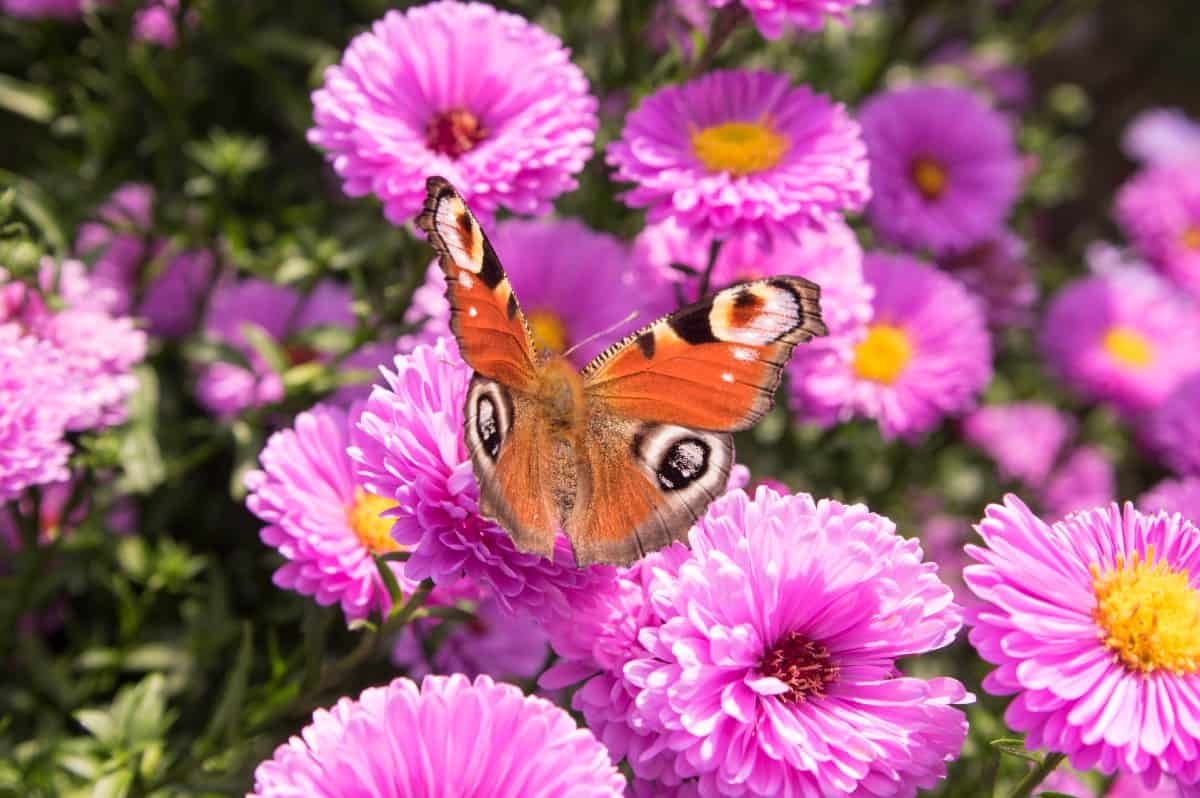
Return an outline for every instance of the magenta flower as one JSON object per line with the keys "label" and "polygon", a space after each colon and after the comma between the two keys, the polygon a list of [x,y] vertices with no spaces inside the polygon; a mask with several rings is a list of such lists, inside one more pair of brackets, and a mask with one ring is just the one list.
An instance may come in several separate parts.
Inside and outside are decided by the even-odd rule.
{"label": "magenta flower", "polygon": [[1125,131],[1122,142],[1124,150],[1132,158],[1147,164],[1155,165],[1165,163],[1184,161],[1200,156],[1200,125],[1177,108],[1152,108],[1139,113],[1129,124]]}
{"label": "magenta flower", "polygon": [[986,691],[1015,697],[1004,714],[1009,727],[1026,734],[1026,746],[1065,753],[1077,770],[1127,771],[1152,787],[1166,774],[1191,785],[1200,780],[1200,759],[1196,758],[1200,701],[1200,627],[1196,623],[1200,601],[1195,581],[1200,565],[1200,530],[1177,515],[1139,513],[1130,503],[1076,513],[1051,526],[1037,517],[1015,496],[1007,496],[1003,505],[990,505],[978,528],[986,547],[968,546],[967,553],[979,563],[965,569],[966,582],[983,604],[967,610],[971,642],[984,659],[998,666],[984,681]]}
{"label": "magenta flower", "polygon": [[1114,464],[1102,450],[1094,446],[1079,446],[1065,457],[1063,461],[1040,489],[1041,503],[1050,519],[1059,519],[1074,511],[1107,505],[1116,499],[1116,477]]}
{"label": "magenta flower", "polygon": [[968,411],[991,378],[991,343],[981,306],[959,282],[911,256],[868,253],[864,261],[864,277],[874,291],[872,314],[865,337],[856,345],[851,361],[821,376],[820,391],[811,390],[793,397],[793,406],[803,418],[830,425],[857,415],[875,419],[886,438],[902,436],[913,441],[936,426],[945,417]]}
{"label": "magenta flower", "polygon": [[[137,39],[167,48],[177,47],[178,39],[177,21],[179,14],[179,0],[148,0],[134,16],[134,34]],[[199,17],[194,7],[187,12],[184,19],[190,29],[199,23]]]}
{"label": "magenta flower", "polygon": [[[86,0],[0,0],[0,11],[14,16],[32,18],[56,18],[68,20],[73,20],[81,17]],[[102,4],[104,0],[98,0],[95,4]]]}
{"label": "magenta flower", "polygon": [[1200,370],[1180,382],[1161,404],[1153,412],[1148,420],[1147,436],[1166,464],[1179,474],[1200,476],[1200,393]]}
{"label": "magenta flower", "polygon": [[356,699],[343,698],[329,710],[316,710],[312,723],[256,768],[254,790],[248,798],[294,798],[301,795],[344,796],[470,796],[474,798],[623,798],[625,781],[589,730],[578,728],[568,714],[544,699],[523,695],[518,688],[481,675],[472,682],[462,675],[425,677],[420,686],[402,677],[384,687],[368,688]]}
{"label": "magenta flower", "polygon": [[[454,625],[443,637],[437,627],[443,623],[456,623],[429,618],[410,623],[402,632],[393,645],[391,657],[394,664],[405,667],[408,676],[417,680],[431,673],[461,673],[471,678],[484,673],[503,680],[525,680],[534,678],[542,671],[549,654],[546,632],[538,622],[529,616],[515,617],[505,611],[494,598],[485,597],[477,606],[472,620]],[[427,657],[423,644],[436,635],[436,648],[431,657]]]}
{"label": "magenta flower", "polygon": [[1103,798],[1194,798],[1196,793],[1194,788],[1186,790],[1171,778],[1163,778],[1155,788],[1148,788],[1137,776],[1121,773],[1116,778]]}
{"label": "magenta flower", "polygon": [[729,70],[711,72],[682,85],[665,87],[648,97],[628,116],[620,139],[609,145],[606,159],[616,170],[614,178],[636,184],[622,198],[631,207],[646,208],[650,224],[673,218],[693,235],[723,238],[753,236],[764,246],[776,238],[791,238],[804,228],[823,228],[847,211],[860,209],[869,197],[866,154],[857,125],[842,106],[804,86],[792,87],[786,75],[761,71]]}
{"label": "magenta flower", "polygon": [[1150,513],[1162,511],[1172,514],[1179,513],[1196,525],[1200,526],[1200,475],[1180,478],[1163,480],[1141,496],[1136,503],[1143,512]]}
{"label": "magenta flower", "polygon": [[1200,301],[1200,152],[1195,158],[1148,167],[1131,178],[1119,191],[1116,200],[1115,215],[1134,247],[1159,271],[1193,297]]}
{"label": "magenta flower", "polygon": [[1193,344],[1200,339],[1200,313],[1193,304],[1152,273],[1125,269],[1081,278],[1065,286],[1051,300],[1041,327],[1040,344],[1049,362],[1067,384],[1088,399],[1109,402],[1128,415],[1152,409],[1164,400],[1182,378],[1200,369],[1200,349]]}
{"label": "magenta flower", "polygon": [[385,216],[395,224],[408,223],[423,205],[426,176],[439,173],[459,187],[475,213],[487,220],[500,206],[516,213],[547,213],[552,199],[576,186],[575,178],[589,158],[597,125],[596,104],[582,71],[572,63],[560,40],[520,17],[481,3],[435,2],[403,12],[391,11],[349,44],[341,63],[327,69],[325,85],[313,94],[315,126],[309,131],[309,141],[324,150],[350,196],[376,195],[384,202]]}
{"label": "magenta flower", "polygon": [[983,305],[990,325],[995,329],[1029,326],[1033,320],[1033,307],[1038,298],[1038,290],[1033,273],[1026,259],[1026,248],[1023,239],[1005,230],[993,238],[975,245],[964,251],[948,255],[939,260],[938,265],[964,283]]}
{"label": "magenta flower", "polygon": [[145,319],[148,331],[154,335],[173,338],[188,334],[194,329],[202,297],[214,275],[214,259],[208,251],[175,252],[167,242],[154,240],[151,235],[151,220],[154,192],[148,185],[133,183],[120,187],[97,213],[96,219],[83,224],[76,239],[75,250],[81,257],[93,260],[91,286],[93,292],[101,292],[103,299],[97,303],[113,313],[130,314]]}
{"label": "magenta flower", "polygon": [[320,359],[322,354],[290,338],[305,330],[320,326],[351,326],[354,322],[349,289],[331,281],[320,281],[306,297],[294,288],[275,284],[255,278],[227,280],[218,285],[209,302],[203,328],[207,338],[231,345],[242,353],[249,366],[220,360],[201,368],[196,387],[199,402],[218,417],[231,417],[248,408],[267,405],[281,400],[285,394],[282,377],[249,342],[244,333],[252,325],[282,347],[289,366]]}
{"label": "magenta flower", "polygon": [[[273,433],[259,457],[263,469],[246,474],[247,507],[266,524],[259,535],[264,543],[277,549],[287,562],[274,572],[273,581],[279,587],[313,597],[320,605],[340,604],[348,621],[367,617],[378,610],[386,614],[392,603],[372,556],[401,550],[390,534],[392,519],[381,514],[393,508],[396,503],[363,491],[355,482],[352,462],[346,452],[350,425],[357,415],[332,406],[319,405],[297,416],[293,427]],[[405,577],[402,563],[387,563],[405,595],[415,592],[418,582]],[[464,590],[459,589],[441,599],[451,600]]]}
{"label": "magenta flower", "polygon": [[[82,263],[71,260],[59,262],[45,257],[39,270],[37,290],[12,281],[0,269],[0,322],[15,321],[25,332],[54,347],[66,381],[62,398],[70,407],[67,428],[74,431],[106,427],[123,422],[126,416],[126,402],[137,388],[138,382],[132,370],[146,355],[146,336],[129,317],[111,315],[105,306],[111,295],[95,290]],[[56,309],[46,298],[55,295],[62,306]]]}
{"label": "magenta flower", "polygon": [[70,389],[60,353],[47,342],[23,334],[20,327],[13,323],[0,323],[0,503],[16,497],[28,487],[64,481],[70,475],[66,465],[72,448],[63,438],[73,411],[70,399]]}
{"label": "magenta flower", "polygon": [[466,576],[490,591],[507,611],[535,613],[540,620],[553,613],[566,613],[586,596],[612,581],[615,571],[609,566],[576,567],[567,538],[560,536],[553,560],[518,551],[505,530],[478,515],[478,487],[462,436],[463,408],[471,372],[453,346],[443,339],[434,347],[419,345],[410,355],[395,357],[395,371],[384,371],[387,387],[375,387],[351,436],[350,456],[356,463],[359,483],[371,493],[396,502],[392,538],[413,550],[404,573],[413,580],[431,578],[440,585]]}
{"label": "magenta flower", "polygon": [[819,31],[830,18],[848,25],[848,12],[855,7],[868,5],[872,0],[707,0],[711,6],[720,8],[738,1],[751,15],[754,23],[763,36],[769,39],[778,39],[791,28],[798,28],[807,31]]}
{"label": "magenta flower", "polygon": [[[676,307],[669,283],[635,264],[626,245],[610,234],[594,231],[574,219],[510,220],[497,223],[488,235],[507,272],[520,305],[540,344],[559,353],[621,322],[634,310],[639,316],[579,347],[571,356],[571,361],[581,367],[612,343]],[[433,344],[440,337],[452,337],[449,325],[450,313],[445,294],[445,277],[436,262],[429,267],[424,284],[418,288],[404,319],[408,324],[422,324],[420,332],[401,340],[400,349],[408,352],[419,343]]]}
{"label": "magenta flower", "polygon": [[944,777],[946,761],[956,757],[966,733],[965,716],[952,705],[971,698],[954,679],[921,680],[898,675],[896,659],[946,646],[960,627],[960,614],[933,563],[922,563],[918,542],[898,537],[891,522],[860,507],[779,494],[761,487],[752,500],[738,490],[718,500],[691,533],[691,554],[672,554],[655,564],[648,586],[649,604],[659,623],[642,626],[637,639],[646,652],[623,666],[624,679],[636,690],[635,704],[641,725],[659,736],[645,756],[661,753],[673,759],[673,778],[640,771],[640,759],[629,762],[638,775],[668,782],[697,777],[701,795],[845,795],[912,796]]}
{"label": "magenta flower", "polygon": [[1073,418],[1046,403],[1029,401],[981,407],[962,420],[962,436],[970,444],[980,449],[994,461],[1002,478],[1020,480],[1030,486],[1040,486],[1048,476],[1062,448],[1074,434],[1075,426]]}
{"label": "magenta flower", "polygon": [[[722,246],[712,274],[711,288],[716,289],[739,280],[786,274],[808,277],[821,287],[821,309],[829,334],[796,348],[789,363],[789,396],[800,411],[809,404],[809,396],[834,398],[833,393],[841,389],[841,376],[849,368],[856,346],[863,340],[871,314],[872,290],[862,276],[862,250],[853,231],[844,222],[833,221],[826,230],[801,230],[793,240],[777,240],[771,250],[764,250],[750,238],[728,239]],[[712,238],[692,235],[671,220],[646,227],[635,241],[634,252],[644,272],[654,270],[665,280],[678,282],[687,301],[697,298],[699,279],[671,267],[680,263],[698,273],[705,271]]]}
{"label": "magenta flower", "polygon": [[881,238],[907,247],[926,248],[938,255],[968,249],[997,234],[1013,205],[1020,188],[1021,163],[1007,120],[965,89],[940,86],[916,86],[875,95],[862,106],[859,115],[870,156],[872,199],[866,214]]}

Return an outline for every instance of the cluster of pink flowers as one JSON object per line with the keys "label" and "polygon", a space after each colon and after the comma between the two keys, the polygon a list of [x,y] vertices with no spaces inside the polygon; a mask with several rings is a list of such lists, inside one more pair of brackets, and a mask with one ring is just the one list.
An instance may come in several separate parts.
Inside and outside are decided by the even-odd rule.
{"label": "cluster of pink flowers", "polygon": [[[133,21],[133,31],[135,39],[171,49],[178,44],[177,22],[180,11],[179,0],[147,0],[135,13]],[[0,12],[15,16],[36,19],[48,18],[66,20],[79,20],[87,10],[96,10],[118,5],[114,0],[0,0]],[[194,27],[198,22],[198,16],[194,9],[186,15],[187,25]]]}
{"label": "cluster of pink flowers", "polygon": [[95,290],[82,263],[71,260],[59,262],[47,259],[41,265],[35,286],[15,280],[0,269],[0,430],[0,501],[18,496],[26,487],[61,482],[68,479],[69,433],[102,428],[121,423],[126,417],[126,402],[139,385],[133,369],[145,356],[147,339],[130,318],[110,313],[104,292]]}

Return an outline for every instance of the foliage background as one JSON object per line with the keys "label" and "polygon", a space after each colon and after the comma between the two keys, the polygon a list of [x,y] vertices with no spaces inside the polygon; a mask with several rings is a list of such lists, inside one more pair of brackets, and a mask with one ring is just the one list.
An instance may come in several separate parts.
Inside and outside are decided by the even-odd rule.
{"label": "foliage background", "polygon": [[[146,363],[128,425],[81,440],[79,462],[103,477],[104,490],[135,497],[137,534],[115,535],[98,500],[76,533],[47,547],[19,552],[0,588],[0,795],[191,796],[244,794],[252,768],[321,706],[394,676],[376,632],[346,629],[339,613],[271,585],[277,555],[257,541],[258,522],[243,507],[241,481],[270,432],[322,396],[328,374],[293,380],[283,405],[220,423],[209,418],[191,398],[189,364],[211,356],[197,340],[158,345]],[[172,50],[130,41],[133,3],[88,16],[79,25],[0,18],[0,188],[8,187],[0,262],[17,272],[31,268],[39,252],[66,253],[78,225],[122,183],[143,180],[156,189],[155,235],[218,252],[227,268],[303,287],[328,274],[353,284],[360,320],[354,341],[374,340],[381,324],[396,328],[430,257],[424,243],[385,221],[375,200],[348,200],[304,134],[311,124],[310,92],[350,39],[395,4],[376,0],[184,3],[200,15]],[[894,78],[918,72],[941,46],[961,42],[996,53],[1029,76],[1033,99],[1019,121],[1019,143],[1036,165],[1013,225],[1028,240],[1043,296],[1082,270],[1083,248],[1094,239],[1113,239],[1110,198],[1134,167],[1120,154],[1119,135],[1133,113],[1150,106],[1176,105],[1196,116],[1200,109],[1200,18],[1187,0],[1133,4],[1092,0],[883,0],[859,14],[852,30],[833,25],[820,35],[766,42],[749,25],[735,34],[713,63],[779,69],[852,105]],[[855,423],[827,432],[795,428],[779,410],[739,443],[739,456],[755,473],[822,496],[864,501],[912,534],[914,500],[933,493],[951,510],[974,518],[1006,489],[988,462],[944,428],[916,447],[882,441],[871,423]],[[497,2],[561,36],[601,99],[621,108],[685,72],[678,51],[660,58],[644,44],[655,6],[650,2]],[[1000,349],[989,399],[1042,398],[1080,411],[1085,442],[1100,444],[1118,464],[1120,496],[1134,497],[1164,474],[1136,452],[1110,412],[1077,406],[1045,375],[1027,331],[1010,333]],[[1005,735],[999,702],[985,700],[971,709],[972,735],[942,795],[974,795],[992,774],[1010,786],[1027,766],[990,742]],[[601,157],[595,157],[557,210],[628,238],[642,220],[618,202]],[[962,642],[917,666],[960,676],[975,691],[984,668]],[[63,620],[43,634],[21,634],[17,619],[51,607]],[[598,149],[619,132],[621,112],[603,114]]]}

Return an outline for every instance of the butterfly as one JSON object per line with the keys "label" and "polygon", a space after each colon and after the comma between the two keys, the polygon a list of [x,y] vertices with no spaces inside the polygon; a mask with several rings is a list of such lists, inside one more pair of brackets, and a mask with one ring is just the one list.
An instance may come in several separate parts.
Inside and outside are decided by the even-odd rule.
{"label": "butterfly", "polygon": [[562,355],[539,350],[495,250],[461,196],[444,178],[429,177],[424,208],[415,221],[435,249],[446,278],[452,329],[464,360],[474,371],[466,396],[464,438],[480,488],[479,513],[503,526],[520,550],[551,556],[559,528],[569,537],[579,567],[594,563],[626,564],[685,537],[693,522],[725,488],[734,459],[733,432],[751,427],[771,408],[784,366],[796,345],[828,332],[821,318],[818,285],[799,277],[774,277],[735,284],[651,323],[600,353],[579,373]]}

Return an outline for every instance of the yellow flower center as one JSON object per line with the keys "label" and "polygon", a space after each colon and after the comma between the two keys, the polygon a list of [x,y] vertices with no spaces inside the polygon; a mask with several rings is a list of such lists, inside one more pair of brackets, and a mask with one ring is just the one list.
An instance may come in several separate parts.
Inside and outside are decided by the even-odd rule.
{"label": "yellow flower center", "polygon": [[556,353],[560,353],[566,350],[568,345],[568,334],[567,329],[560,317],[552,311],[539,309],[531,312],[527,317],[535,339],[540,345]]}
{"label": "yellow flower center", "polygon": [[1185,248],[1195,251],[1200,251],[1200,227],[1194,224],[1187,227],[1180,236],[1180,240]]}
{"label": "yellow flower center", "polygon": [[927,157],[919,157],[912,162],[911,169],[911,177],[914,183],[925,198],[929,200],[937,200],[945,190],[947,182],[947,174],[945,168],[934,159]]}
{"label": "yellow flower center", "polygon": [[378,555],[400,550],[401,546],[393,540],[390,534],[394,519],[381,517],[381,513],[396,506],[397,502],[356,489],[354,502],[347,510],[347,518],[349,525],[363,545],[373,554]]}
{"label": "yellow flower center", "polygon": [[786,137],[774,131],[765,120],[758,122],[731,122],[715,125],[694,131],[691,135],[691,144],[696,157],[712,172],[724,171],[738,177],[767,170],[779,163],[788,150],[791,142]]}
{"label": "yellow flower center", "polygon": [[1154,355],[1153,347],[1149,340],[1139,332],[1130,328],[1118,326],[1110,329],[1104,337],[1103,345],[1109,354],[1122,365],[1137,368],[1145,367],[1152,362]]}
{"label": "yellow flower center", "polygon": [[1189,583],[1186,571],[1172,571],[1165,561],[1154,562],[1155,552],[1151,545],[1143,561],[1136,552],[1128,564],[1118,555],[1116,569],[1102,575],[1097,564],[1090,565],[1096,599],[1095,617],[1102,630],[1102,641],[1132,670],[1148,673],[1161,669],[1178,674],[1193,674],[1200,665],[1200,595]]}
{"label": "yellow flower center", "polygon": [[910,337],[902,328],[886,324],[873,324],[868,329],[867,337],[855,348],[853,367],[856,373],[860,378],[891,385],[902,372],[912,357],[913,347]]}

